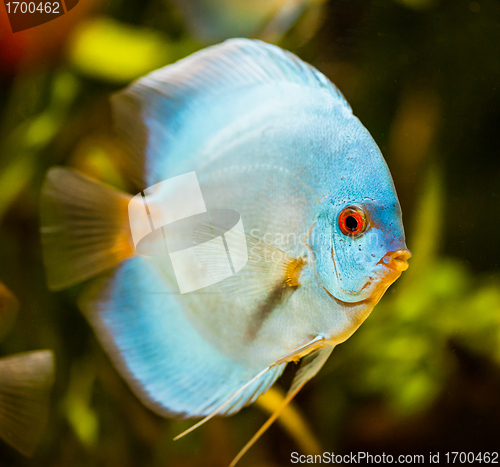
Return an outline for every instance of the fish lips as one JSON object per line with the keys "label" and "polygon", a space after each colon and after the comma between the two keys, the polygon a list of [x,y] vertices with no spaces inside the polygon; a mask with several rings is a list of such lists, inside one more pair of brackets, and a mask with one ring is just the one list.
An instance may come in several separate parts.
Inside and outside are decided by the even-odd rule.
{"label": "fish lips", "polygon": [[[352,292],[345,290],[339,285],[342,297],[335,297],[341,301],[355,303],[367,300],[378,302],[389,286],[399,278],[402,273],[409,267],[408,261],[412,255],[410,251],[406,248],[402,248],[397,250],[386,253],[376,264],[372,272],[367,278],[366,282],[358,291]],[[334,262],[335,260],[332,254]]]}
{"label": "fish lips", "polygon": [[412,256],[410,251],[407,248],[389,252],[380,259],[376,266],[373,275],[369,276],[368,280],[359,292],[369,298],[376,299],[377,302],[390,285],[397,280],[404,271],[408,269],[409,266],[408,261]]}

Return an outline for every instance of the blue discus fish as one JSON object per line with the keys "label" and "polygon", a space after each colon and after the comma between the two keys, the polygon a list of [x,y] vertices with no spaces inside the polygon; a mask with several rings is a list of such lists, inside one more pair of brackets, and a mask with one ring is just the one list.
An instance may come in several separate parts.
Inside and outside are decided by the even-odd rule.
{"label": "blue discus fish", "polygon": [[[234,39],[206,49],[137,81],[111,98],[118,131],[128,151],[121,165],[136,191],[128,195],[70,169],[54,168],[49,171],[42,191],[41,212],[43,249],[49,287],[56,291],[95,276],[79,303],[110,357],[137,396],[158,414],[185,418],[233,414],[269,389],[290,361],[303,360],[283,405],[244,449],[240,456],[277,416],[302,386],[318,372],[336,345],[348,339],[366,318],[387,289],[408,266],[401,211],[391,176],[378,147],[336,87],[325,76],[290,53],[259,41]],[[137,231],[142,228],[168,236],[167,231],[156,223],[156,210],[175,218],[178,208],[168,195],[155,199],[154,188],[175,179],[179,191],[187,188],[180,180],[196,183],[207,211],[228,210],[239,215],[244,233],[235,244],[226,237],[224,247],[232,256],[231,277],[190,293],[183,290],[175,264],[176,258],[167,237],[168,256],[139,254]],[[215,224],[192,230],[187,243],[204,245]],[[145,224],[135,225],[129,215],[134,201],[150,205],[143,215]]]}

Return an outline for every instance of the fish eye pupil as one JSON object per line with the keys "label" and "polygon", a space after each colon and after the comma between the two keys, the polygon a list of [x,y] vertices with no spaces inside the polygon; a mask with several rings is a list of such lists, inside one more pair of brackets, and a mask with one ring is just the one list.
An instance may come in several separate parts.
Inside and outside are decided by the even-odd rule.
{"label": "fish eye pupil", "polygon": [[349,206],[343,210],[340,214],[338,219],[339,227],[342,233],[347,236],[355,236],[363,232],[366,226],[365,216],[362,210],[356,206]]}
{"label": "fish eye pupil", "polygon": [[347,216],[347,218],[345,220],[345,224],[347,228],[351,231],[356,231],[358,228],[358,223],[357,219],[353,216]]}

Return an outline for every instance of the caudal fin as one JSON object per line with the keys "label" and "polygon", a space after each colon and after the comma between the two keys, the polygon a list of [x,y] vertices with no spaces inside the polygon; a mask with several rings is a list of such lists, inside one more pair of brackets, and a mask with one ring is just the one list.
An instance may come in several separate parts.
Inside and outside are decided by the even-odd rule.
{"label": "caudal fin", "polygon": [[0,437],[6,442],[26,456],[31,456],[42,434],[47,419],[50,390],[53,383],[54,361],[52,351],[42,350],[6,357],[0,359]]}
{"label": "caudal fin", "polygon": [[41,192],[41,231],[44,261],[46,268],[47,282],[50,289],[59,290],[81,282],[117,265],[134,253],[128,221],[128,206],[131,196],[73,170],[56,167],[48,172]]}

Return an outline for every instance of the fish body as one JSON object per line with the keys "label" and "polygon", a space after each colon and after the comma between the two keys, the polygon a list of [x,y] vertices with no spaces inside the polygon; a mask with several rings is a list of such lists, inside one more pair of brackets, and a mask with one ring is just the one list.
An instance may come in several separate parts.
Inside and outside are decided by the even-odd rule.
{"label": "fish body", "polygon": [[65,168],[50,171],[42,193],[42,235],[49,285],[56,290],[99,274],[82,299],[81,306],[121,373],[145,403],[160,414],[189,417],[235,412],[267,390],[281,373],[287,362],[306,357],[292,387],[298,389],[317,372],[335,345],[347,339],[366,318],[391,283],[401,274],[410,255],[406,248],[400,208],[389,170],[375,143],[338,90],[322,74],[293,55],[262,42],[237,39],[204,50],[184,60],[146,76],[113,97],[112,102],[119,133],[130,154],[122,164],[138,192],[144,191],[151,220],[155,209],[168,211],[159,193],[147,192],[161,182],[195,172],[207,210],[230,210],[239,214],[246,234],[247,264],[233,276],[240,281],[227,288],[233,278],[190,293],[180,294],[175,269],[168,256],[141,256],[134,250],[126,210],[133,198]]}
{"label": "fish body", "polygon": [[[196,170],[207,204],[216,207],[228,207],[240,213],[246,230],[295,257],[305,258],[307,263],[301,272],[300,285],[288,299],[275,304],[271,312],[263,313],[256,304],[255,296],[239,295],[218,295],[210,313],[201,313],[195,317],[197,322],[206,322],[205,328],[217,331],[227,325],[233,332],[221,345],[218,331],[212,338],[227,354],[238,355],[243,361],[266,365],[320,334],[335,344],[344,341],[355,321],[364,319],[373,305],[369,302],[352,306],[346,294],[334,293],[332,297],[321,283],[322,278],[334,274],[330,251],[329,237],[336,218],[335,208],[369,199],[393,200],[395,195],[390,180],[384,180],[386,186],[368,183],[357,193],[347,194],[354,175],[364,180],[382,179],[388,173],[380,154],[374,151],[374,143],[349,110],[335,102],[323,102],[321,93],[302,92],[292,86],[286,94],[282,88],[278,101],[272,101],[279,88],[272,88],[256,101],[270,103],[250,115],[242,109],[243,121],[230,126],[225,140],[213,145],[221,148],[218,154],[210,149],[200,152],[201,169]],[[206,297],[194,295],[188,299],[199,302],[190,309],[203,310]],[[352,136],[354,143],[352,148],[345,147],[344,132]],[[363,138],[373,152],[363,151]],[[390,247],[394,251],[405,247],[401,243]],[[205,165],[209,152],[212,156],[209,164]],[[360,166],[366,165],[364,174],[359,171]],[[234,308],[241,310],[237,315],[230,311]],[[277,106],[282,100],[289,105]]]}

